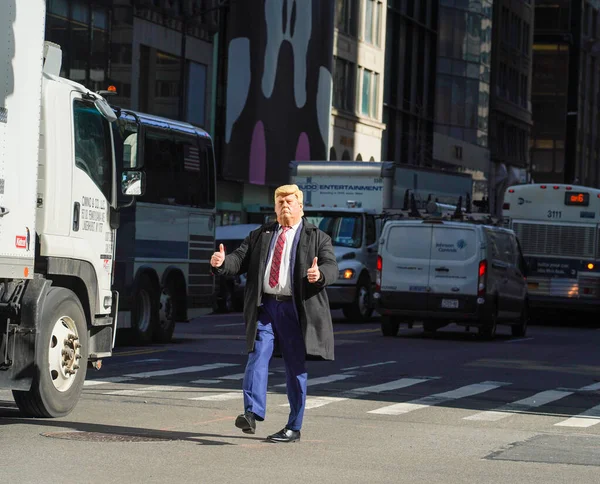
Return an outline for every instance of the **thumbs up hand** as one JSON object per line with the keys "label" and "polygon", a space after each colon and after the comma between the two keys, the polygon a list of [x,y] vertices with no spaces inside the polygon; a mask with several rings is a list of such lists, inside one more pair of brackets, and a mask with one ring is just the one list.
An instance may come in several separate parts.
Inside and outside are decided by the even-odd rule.
{"label": "thumbs up hand", "polygon": [[220,267],[223,263],[225,259],[225,249],[223,244],[220,244],[218,252],[214,252],[212,256],[211,255],[210,263],[212,267]]}
{"label": "thumbs up hand", "polygon": [[313,260],[313,262],[312,266],[308,269],[307,274],[308,281],[311,283],[315,283],[316,282],[320,279],[321,275],[321,274],[318,267],[318,259],[316,256]]}

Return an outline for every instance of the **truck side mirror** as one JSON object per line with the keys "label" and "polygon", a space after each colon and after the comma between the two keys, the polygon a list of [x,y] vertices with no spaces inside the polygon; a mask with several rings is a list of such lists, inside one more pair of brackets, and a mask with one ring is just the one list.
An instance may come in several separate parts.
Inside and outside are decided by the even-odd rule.
{"label": "truck side mirror", "polygon": [[140,171],[125,171],[122,175],[121,187],[121,191],[123,195],[132,196],[140,196],[144,194],[145,190],[145,181],[144,172]]}

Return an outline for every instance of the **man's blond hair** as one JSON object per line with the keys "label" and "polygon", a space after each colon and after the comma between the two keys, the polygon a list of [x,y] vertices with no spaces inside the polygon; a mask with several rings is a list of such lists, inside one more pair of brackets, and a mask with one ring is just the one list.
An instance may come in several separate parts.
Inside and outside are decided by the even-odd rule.
{"label": "man's blond hair", "polygon": [[277,203],[277,198],[281,196],[286,197],[290,195],[295,195],[298,201],[302,206],[303,202],[303,193],[296,184],[292,184],[288,185],[284,185],[279,187],[275,190],[274,196],[274,200],[275,204]]}

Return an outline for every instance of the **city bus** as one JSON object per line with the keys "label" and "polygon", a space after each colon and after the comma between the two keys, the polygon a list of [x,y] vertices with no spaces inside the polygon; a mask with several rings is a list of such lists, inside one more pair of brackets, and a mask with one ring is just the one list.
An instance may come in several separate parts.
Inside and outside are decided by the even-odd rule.
{"label": "city bus", "polygon": [[591,309],[597,308],[600,301],[600,190],[581,186],[561,184],[530,184],[508,187],[503,206],[504,224],[515,231],[528,265],[527,277],[530,306],[542,308],[562,308],[570,310]]}
{"label": "city bus", "polygon": [[[119,231],[116,242],[113,277],[114,287],[120,294],[117,330],[129,329],[127,341],[136,344],[171,341],[176,322],[184,322],[211,311],[214,288],[214,280],[209,267],[209,260],[215,249],[216,176],[212,139],[206,131],[187,123],[126,110],[117,110],[119,117],[114,130],[116,158],[123,161],[123,167],[135,167],[145,173],[142,180],[122,180],[130,184],[144,182],[136,202],[121,210]],[[112,253],[112,241],[107,241],[107,253]]]}

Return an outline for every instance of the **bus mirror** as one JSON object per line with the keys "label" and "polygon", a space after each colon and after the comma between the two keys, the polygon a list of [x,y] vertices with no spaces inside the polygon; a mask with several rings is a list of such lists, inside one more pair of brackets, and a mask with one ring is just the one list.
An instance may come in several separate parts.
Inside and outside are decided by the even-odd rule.
{"label": "bus mirror", "polygon": [[132,196],[140,196],[144,194],[145,184],[144,173],[140,171],[127,171],[122,173],[122,177],[121,190],[123,195]]}

